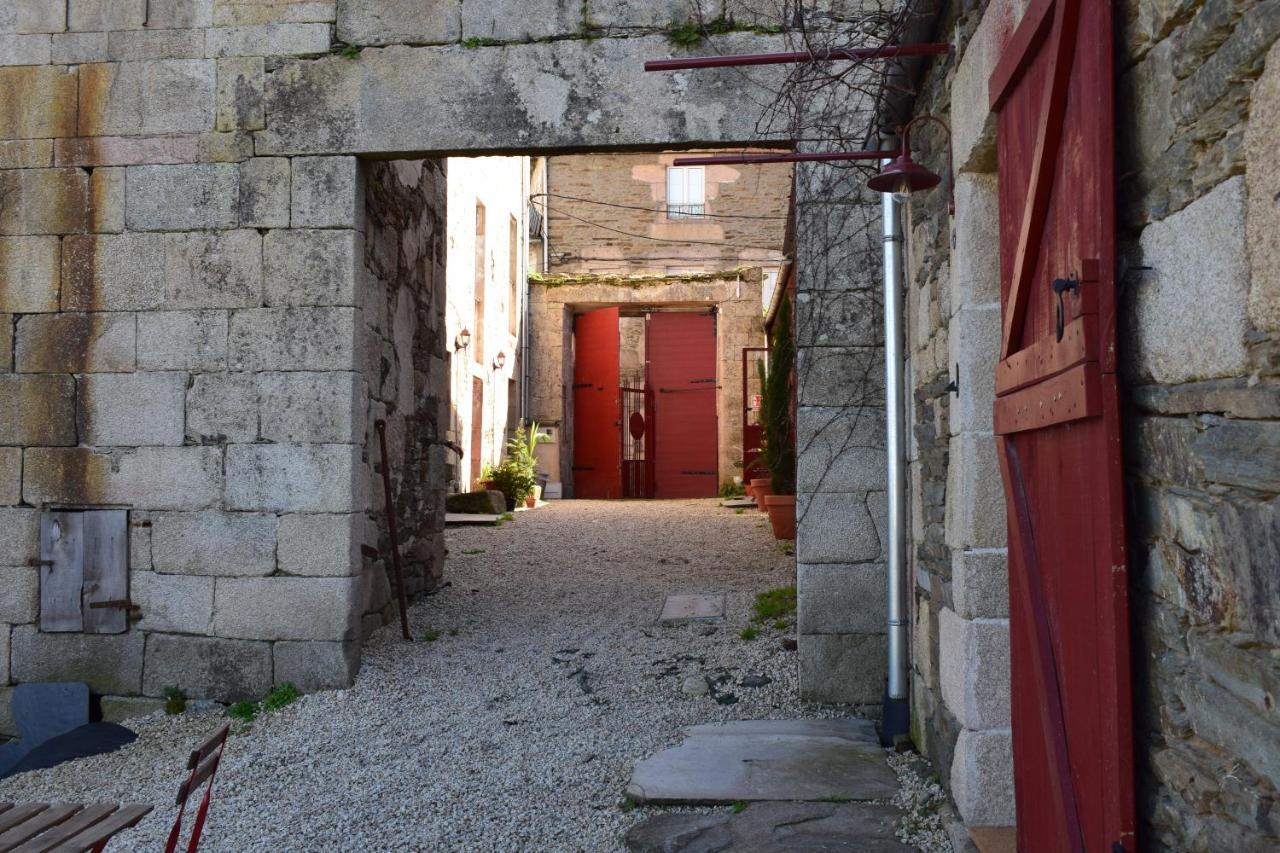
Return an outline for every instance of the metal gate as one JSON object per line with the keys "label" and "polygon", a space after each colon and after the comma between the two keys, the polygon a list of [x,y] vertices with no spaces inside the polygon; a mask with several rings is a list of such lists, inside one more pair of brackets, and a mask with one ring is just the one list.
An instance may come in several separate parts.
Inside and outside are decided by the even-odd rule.
{"label": "metal gate", "polygon": [[653,498],[653,455],[648,451],[652,443],[651,433],[653,428],[652,396],[643,377],[624,379],[620,389],[622,405],[622,495],[626,498]]}
{"label": "metal gate", "polygon": [[578,498],[611,499],[622,496],[622,448],[619,436],[621,421],[618,350],[619,346],[619,308],[604,308],[577,315],[574,326],[574,374],[573,395],[574,415],[573,450],[574,496]]}
{"label": "metal gate", "polygon": [[742,351],[742,443],[743,453],[742,466],[744,483],[755,477],[765,477],[769,474],[763,460],[764,426],[760,418],[763,390],[760,371],[767,368],[768,349],[764,347],[745,347]]}
{"label": "metal gate", "polygon": [[1134,851],[1135,847],[1130,663],[1120,430],[1116,373],[1113,71],[1111,5],[1103,0],[1034,0],[991,77],[989,94],[998,117],[1002,330],[994,419],[1008,512],[1013,745],[1019,851]]}
{"label": "metal gate", "polygon": [[654,460],[653,496],[659,498],[715,497],[718,487],[717,386],[715,316],[710,314],[656,312],[649,315],[646,330],[646,351],[648,383],[653,395],[653,440],[649,450]]}

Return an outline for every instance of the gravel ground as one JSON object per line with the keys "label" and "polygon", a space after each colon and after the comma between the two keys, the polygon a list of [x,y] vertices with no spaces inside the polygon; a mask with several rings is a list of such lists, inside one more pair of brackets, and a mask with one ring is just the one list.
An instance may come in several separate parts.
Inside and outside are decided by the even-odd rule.
{"label": "gravel ground", "polygon": [[[555,502],[498,527],[449,529],[448,586],[412,609],[414,636],[439,631],[438,640],[405,645],[392,625],[370,638],[357,684],[349,690],[313,694],[238,731],[228,743],[203,848],[209,851],[465,850],[604,851],[620,849],[622,834],[649,811],[623,803],[621,794],[634,762],[679,741],[681,728],[696,723],[748,718],[836,716],[841,709],[804,705],[797,700],[797,657],[779,642],[789,632],[767,627],[755,641],[740,638],[754,593],[794,582],[794,561],[777,546],[757,512],[736,514],[712,501],[636,502]],[[1,799],[119,799],[155,803],[157,812],[112,845],[111,850],[158,850],[172,818],[171,801],[188,751],[225,719],[213,711],[177,717],[154,716],[131,722],[140,739],[125,750],[0,782]],[[666,594],[722,591],[728,594],[725,621],[661,627],[656,620]],[[692,675],[719,681],[708,696],[691,697],[681,688]],[[764,676],[771,682],[761,687],[739,686],[745,676]]]}

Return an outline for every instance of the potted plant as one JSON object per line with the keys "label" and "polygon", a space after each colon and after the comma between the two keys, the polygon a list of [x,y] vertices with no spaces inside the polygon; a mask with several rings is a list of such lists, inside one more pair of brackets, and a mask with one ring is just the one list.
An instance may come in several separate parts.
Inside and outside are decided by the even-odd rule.
{"label": "potted plant", "polygon": [[507,444],[507,457],[494,472],[496,482],[506,497],[509,511],[522,502],[529,507],[535,506],[541,489],[537,482],[535,450],[538,443],[546,440],[546,435],[539,431],[535,421],[527,428],[522,424]]}
{"label": "potted plant", "polygon": [[784,294],[780,302],[769,353],[768,381],[764,393],[765,460],[771,474],[769,489],[763,500],[775,538],[782,540],[794,540],[796,535],[796,464],[794,427],[792,417],[792,378],[795,354],[791,326],[791,307],[789,298]]}
{"label": "potted plant", "polygon": [[508,444],[509,455],[533,476],[533,481],[530,491],[523,497],[527,508],[534,508],[541,497],[542,487],[536,468],[536,448],[539,443],[549,440],[549,435],[540,431],[537,421],[532,421],[527,428],[522,424]]}

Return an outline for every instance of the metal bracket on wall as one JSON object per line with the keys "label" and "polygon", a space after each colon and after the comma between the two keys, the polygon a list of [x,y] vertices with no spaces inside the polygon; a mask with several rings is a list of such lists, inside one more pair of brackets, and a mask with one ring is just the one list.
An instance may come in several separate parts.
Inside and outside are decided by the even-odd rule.
{"label": "metal bracket on wall", "polygon": [[960,373],[959,364],[956,362],[955,369],[955,375],[944,389],[944,391],[953,394],[958,398],[960,394]]}

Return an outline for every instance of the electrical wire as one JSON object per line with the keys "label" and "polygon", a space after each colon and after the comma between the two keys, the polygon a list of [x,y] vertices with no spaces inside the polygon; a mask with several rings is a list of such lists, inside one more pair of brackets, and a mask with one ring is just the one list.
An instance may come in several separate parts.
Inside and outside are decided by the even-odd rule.
{"label": "electrical wire", "polygon": [[781,251],[771,247],[755,246],[744,246],[718,241],[711,241],[688,239],[671,239],[655,237],[626,231],[579,217],[548,205],[548,210],[587,225],[605,230],[632,238],[672,244],[706,245],[734,249],[740,251]]}
{"label": "electrical wire", "polygon": [[[530,195],[530,198],[554,198],[622,209],[645,211],[651,213],[661,212],[651,207],[624,204],[552,193],[539,193]],[[703,213],[694,218],[743,219],[754,220],[785,221],[788,217],[784,215],[762,215],[740,214],[710,213]]]}

